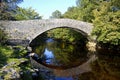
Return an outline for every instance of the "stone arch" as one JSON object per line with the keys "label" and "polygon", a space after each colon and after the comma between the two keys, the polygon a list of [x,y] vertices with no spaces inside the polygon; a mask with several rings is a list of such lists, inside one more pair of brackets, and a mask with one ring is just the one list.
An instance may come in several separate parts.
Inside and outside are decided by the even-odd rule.
{"label": "stone arch", "polygon": [[93,26],[91,23],[89,23],[81,21],[70,19],[47,19],[45,20],[33,20],[17,21],[0,21],[0,23],[3,27],[5,31],[6,32],[7,32],[10,39],[14,39],[29,40],[31,42],[33,39],[42,33],[51,29],[61,27],[67,27],[75,29],[80,31],[89,36],[92,30]]}
{"label": "stone arch", "polygon": [[68,19],[54,19],[50,20],[46,20],[46,24],[42,25],[42,27],[39,27],[36,33],[35,32],[35,36],[34,34],[30,42],[39,35],[43,33],[52,29],[59,28],[67,28],[65,27],[70,28],[71,28],[79,32],[85,36],[87,36],[85,37],[89,36],[92,30],[92,26],[93,28],[92,24],[80,21]]}
{"label": "stone arch", "polygon": [[89,39],[89,35],[86,33],[78,29],[65,26],[60,27],[52,28],[51,29],[43,31],[44,32],[40,32],[40,34],[36,35],[36,37],[30,41],[29,46],[31,45],[35,45],[36,41],[36,39],[39,39],[44,37],[41,35],[48,31],[59,28],[69,28],[79,33],[84,36],[87,40],[86,41],[90,40]]}

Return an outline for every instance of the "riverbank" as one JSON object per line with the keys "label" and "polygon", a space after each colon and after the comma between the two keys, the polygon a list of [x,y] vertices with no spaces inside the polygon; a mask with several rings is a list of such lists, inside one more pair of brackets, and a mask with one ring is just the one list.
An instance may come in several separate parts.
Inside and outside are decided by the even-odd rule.
{"label": "riverbank", "polygon": [[22,46],[0,46],[0,80],[25,80],[29,79],[30,80],[35,80],[32,78],[36,78],[34,74],[36,73],[32,67],[30,62],[28,54],[26,48]]}

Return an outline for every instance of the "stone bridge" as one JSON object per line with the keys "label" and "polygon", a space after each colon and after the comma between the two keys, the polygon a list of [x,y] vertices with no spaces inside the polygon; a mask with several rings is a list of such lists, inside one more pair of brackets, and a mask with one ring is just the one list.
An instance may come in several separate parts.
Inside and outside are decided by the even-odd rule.
{"label": "stone bridge", "polygon": [[49,20],[45,19],[47,20],[32,20],[16,21],[0,21],[0,28],[4,29],[4,30],[8,35],[10,40],[11,39],[16,39],[25,40],[29,40],[30,42],[39,35],[46,31],[56,28],[63,27],[73,28],[74,30],[78,31],[84,35],[87,36],[89,36],[92,30],[93,26],[91,23],[84,22],[70,19],[47,19]]}

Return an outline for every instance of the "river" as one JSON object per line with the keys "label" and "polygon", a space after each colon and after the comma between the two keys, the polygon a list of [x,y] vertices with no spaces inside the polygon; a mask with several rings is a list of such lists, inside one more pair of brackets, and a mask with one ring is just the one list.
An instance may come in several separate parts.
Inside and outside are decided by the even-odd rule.
{"label": "river", "polygon": [[35,46],[33,51],[39,56],[40,60],[40,61],[42,65],[52,69],[55,76],[54,80],[120,80],[120,56],[119,52],[113,51],[108,51],[99,49],[94,52],[94,54],[89,52],[85,47],[79,45],[67,43],[63,41],[59,40],[55,40],[51,38],[49,38],[47,39],[39,45]]}

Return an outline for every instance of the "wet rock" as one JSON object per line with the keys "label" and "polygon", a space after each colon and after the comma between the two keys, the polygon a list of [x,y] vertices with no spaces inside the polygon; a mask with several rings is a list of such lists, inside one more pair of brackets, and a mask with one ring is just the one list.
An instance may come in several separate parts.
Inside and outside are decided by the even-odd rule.
{"label": "wet rock", "polygon": [[34,69],[34,71],[38,72],[40,70],[38,69]]}
{"label": "wet rock", "polygon": [[32,51],[32,48],[28,46],[26,48],[29,53]]}
{"label": "wet rock", "polygon": [[24,60],[20,61],[19,67],[21,65],[25,65],[29,63],[29,61],[27,60]]}
{"label": "wet rock", "polygon": [[21,70],[21,72],[19,72],[21,78],[25,77],[24,76],[24,74]]}
{"label": "wet rock", "polygon": [[2,76],[0,76],[0,80],[4,80]]}
{"label": "wet rock", "polygon": [[25,39],[27,40],[15,39],[8,39],[6,42],[7,45],[15,46],[19,45],[23,46],[27,46],[29,44],[29,40]]}
{"label": "wet rock", "polygon": [[30,53],[29,56],[31,57],[36,61],[40,60],[39,59],[39,56],[35,53]]}
{"label": "wet rock", "polygon": [[32,76],[33,80],[37,80],[38,78],[38,74],[34,72],[33,74],[32,72]]}
{"label": "wet rock", "polygon": [[39,73],[39,69],[34,69],[34,70],[38,75]]}

